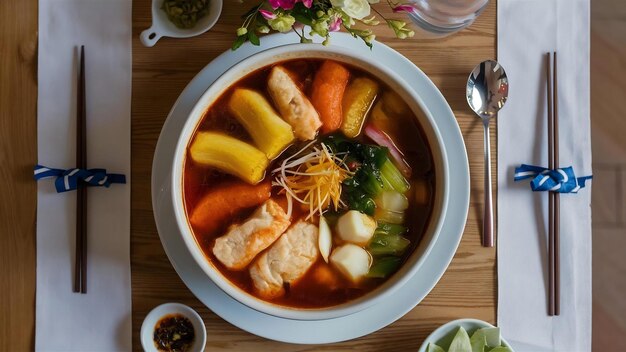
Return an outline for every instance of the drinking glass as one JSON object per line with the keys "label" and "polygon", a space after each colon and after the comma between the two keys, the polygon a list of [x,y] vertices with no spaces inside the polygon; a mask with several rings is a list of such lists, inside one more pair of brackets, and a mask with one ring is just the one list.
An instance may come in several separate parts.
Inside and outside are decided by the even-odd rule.
{"label": "drinking glass", "polygon": [[416,36],[424,38],[431,38],[444,37],[467,27],[473,23],[473,22],[488,5],[489,0],[410,0],[416,10],[408,15],[417,28]]}

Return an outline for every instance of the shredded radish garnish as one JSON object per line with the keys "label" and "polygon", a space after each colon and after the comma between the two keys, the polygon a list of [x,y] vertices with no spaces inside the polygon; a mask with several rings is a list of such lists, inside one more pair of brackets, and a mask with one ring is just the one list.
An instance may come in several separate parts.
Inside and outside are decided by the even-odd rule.
{"label": "shredded radish garnish", "polygon": [[353,175],[341,157],[346,153],[335,154],[323,143],[313,147],[313,141],[299,151],[286,159],[272,173],[277,175],[272,184],[283,189],[288,199],[290,213],[292,199],[307,206],[309,210],[308,220],[316,214],[321,215],[331,207],[337,210],[345,205],[341,198],[342,181]]}

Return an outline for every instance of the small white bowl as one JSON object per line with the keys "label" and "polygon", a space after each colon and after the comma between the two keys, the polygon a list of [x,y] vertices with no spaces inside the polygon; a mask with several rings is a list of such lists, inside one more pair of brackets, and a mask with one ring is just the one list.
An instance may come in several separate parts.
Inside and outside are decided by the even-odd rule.
{"label": "small white bowl", "polygon": [[[446,350],[452,341],[459,327],[463,327],[471,337],[473,332],[481,328],[494,327],[493,325],[484,321],[476,319],[459,319],[457,320],[451,321],[441,326],[432,332],[424,341],[418,351],[419,352],[426,352],[429,343],[435,343]],[[501,345],[509,348],[513,350],[510,344],[501,336]]]}
{"label": "small white bowl", "polygon": [[143,45],[147,47],[153,47],[159,39],[164,36],[176,38],[187,38],[202,34],[212,28],[218,20],[222,10],[223,0],[209,0],[209,12],[203,17],[199,19],[193,28],[183,29],[176,27],[168,18],[165,12],[161,8],[162,4],[164,0],[152,0],[152,23],[151,27],[143,31],[140,35],[140,39]]}
{"label": "small white bowl", "polygon": [[140,335],[141,343],[145,352],[159,352],[155,345],[153,337],[154,330],[159,320],[168,315],[179,314],[189,319],[193,326],[195,335],[194,342],[189,352],[203,352],[206,344],[207,335],[205,326],[203,320],[197,312],[191,308],[183,304],[177,303],[165,303],[154,308],[145,318],[142,324]]}

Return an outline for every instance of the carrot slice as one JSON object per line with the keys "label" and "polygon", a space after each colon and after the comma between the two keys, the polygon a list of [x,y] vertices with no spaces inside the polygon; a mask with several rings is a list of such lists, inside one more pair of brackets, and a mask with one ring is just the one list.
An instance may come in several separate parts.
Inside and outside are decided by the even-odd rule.
{"label": "carrot slice", "polygon": [[345,89],[350,75],[348,70],[343,66],[333,61],[327,60],[322,65],[317,72],[312,85],[311,102],[318,112],[321,120],[323,124],[321,129],[323,133],[329,133],[335,131],[341,127],[342,121],[342,102]]}
{"label": "carrot slice", "polygon": [[189,220],[195,231],[199,231],[202,234],[211,234],[226,224],[228,220],[242,210],[259,205],[271,197],[271,183],[267,181],[253,186],[243,182],[235,182],[222,185],[215,189],[210,191],[201,198],[189,216]]}

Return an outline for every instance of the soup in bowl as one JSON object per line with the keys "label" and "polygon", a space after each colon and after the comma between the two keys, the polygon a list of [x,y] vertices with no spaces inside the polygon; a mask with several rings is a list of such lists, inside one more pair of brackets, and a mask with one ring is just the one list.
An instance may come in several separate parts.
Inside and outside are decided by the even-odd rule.
{"label": "soup in bowl", "polygon": [[382,302],[413,276],[426,258],[440,230],[447,203],[447,164],[442,142],[434,120],[419,98],[393,70],[367,57],[357,55],[344,48],[303,45],[287,45],[259,53],[235,65],[214,82],[197,102],[180,135],[173,167],[173,197],[176,219],[185,243],[194,259],[212,281],[234,299],[258,311],[289,319],[312,320],[337,318]]}

